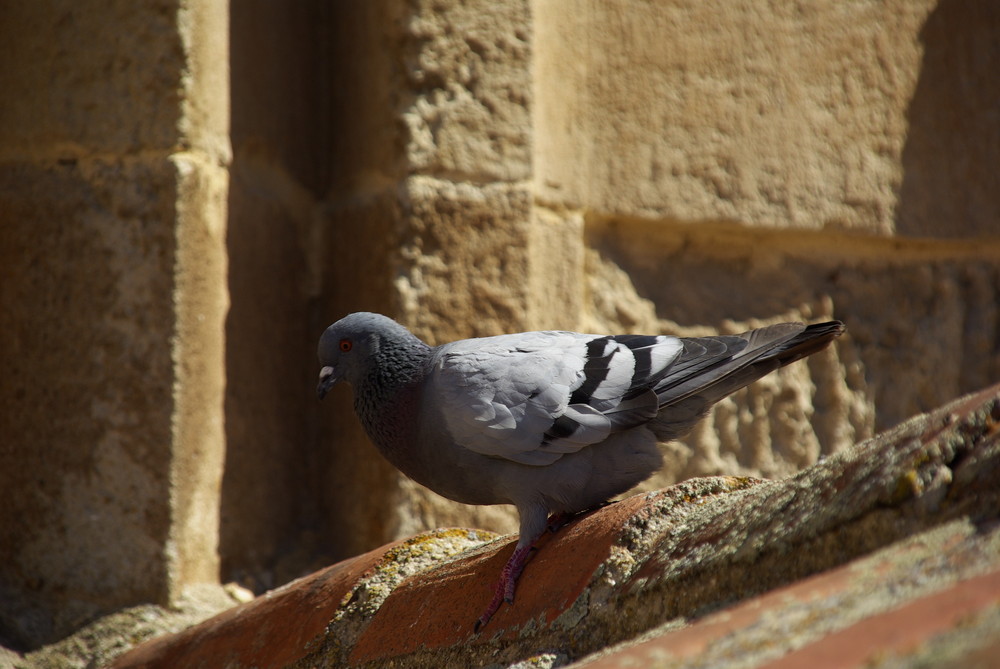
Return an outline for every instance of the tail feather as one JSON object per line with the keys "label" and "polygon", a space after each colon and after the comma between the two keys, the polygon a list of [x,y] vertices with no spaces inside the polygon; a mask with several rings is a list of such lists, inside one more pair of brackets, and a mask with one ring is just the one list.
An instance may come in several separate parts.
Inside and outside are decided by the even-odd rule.
{"label": "tail feather", "polygon": [[738,336],[748,342],[743,350],[718,362],[714,367],[673,381],[668,387],[656,389],[659,402],[659,414],[649,425],[660,439],[667,440],[683,435],[701,419],[712,405],[737,390],[784,366],[821,350],[845,331],[845,325],[837,320],[807,326],[797,323],[785,323],[749,331]]}
{"label": "tail feather", "polygon": [[781,362],[781,367],[813,354],[824,348],[834,339],[840,336],[847,329],[841,321],[829,321],[807,326],[802,332],[782,346],[769,353],[767,357],[777,357]]}

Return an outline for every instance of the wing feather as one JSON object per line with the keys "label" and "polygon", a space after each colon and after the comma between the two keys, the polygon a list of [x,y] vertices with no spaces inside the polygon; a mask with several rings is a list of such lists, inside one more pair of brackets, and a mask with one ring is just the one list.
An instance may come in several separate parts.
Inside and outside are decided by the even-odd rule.
{"label": "wing feather", "polygon": [[615,433],[646,424],[661,438],[672,438],[687,429],[706,411],[709,405],[769,371],[817,350],[843,331],[842,323],[833,322],[811,326],[789,323],[765,327],[742,334],[680,339],[672,336],[621,335],[609,336],[547,331],[459,341],[436,348],[427,393],[442,416],[450,436],[458,444],[475,452],[530,465],[548,465],[567,454],[602,442]]}
{"label": "wing feather", "polygon": [[670,364],[683,351],[679,340],[673,337],[628,335],[615,337],[564,332],[535,332],[455,342],[438,348],[431,385],[448,429],[457,443],[479,453],[529,464],[550,464],[561,456],[604,441],[610,434],[641,424],[656,415],[656,396],[649,388],[668,371]]}

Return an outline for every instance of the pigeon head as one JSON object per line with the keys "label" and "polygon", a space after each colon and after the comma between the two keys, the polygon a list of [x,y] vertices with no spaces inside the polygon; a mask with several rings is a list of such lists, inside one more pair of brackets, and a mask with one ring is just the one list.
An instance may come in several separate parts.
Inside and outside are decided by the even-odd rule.
{"label": "pigeon head", "polygon": [[327,328],[319,340],[318,356],[321,367],[317,392],[321,400],[338,381],[345,381],[355,387],[369,379],[373,372],[386,371],[379,368],[397,366],[398,359],[408,351],[428,348],[398,322],[379,314],[367,312],[357,312],[344,317]]}

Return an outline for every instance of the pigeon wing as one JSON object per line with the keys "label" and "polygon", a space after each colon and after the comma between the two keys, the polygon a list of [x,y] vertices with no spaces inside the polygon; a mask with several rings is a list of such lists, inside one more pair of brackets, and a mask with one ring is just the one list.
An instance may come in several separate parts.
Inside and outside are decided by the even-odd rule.
{"label": "pigeon wing", "polygon": [[657,397],[652,388],[682,351],[681,341],[673,337],[628,335],[616,336],[589,335],[567,332],[534,332],[454,342],[438,349],[429,385],[445,419],[445,425],[455,442],[475,452],[531,465],[548,465],[564,455],[605,440],[610,434],[646,422],[657,415]]}

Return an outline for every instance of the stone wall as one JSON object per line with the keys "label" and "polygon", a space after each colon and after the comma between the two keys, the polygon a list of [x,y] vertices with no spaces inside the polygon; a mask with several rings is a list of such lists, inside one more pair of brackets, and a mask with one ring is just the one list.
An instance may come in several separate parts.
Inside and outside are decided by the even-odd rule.
{"label": "stone wall", "polygon": [[1000,87],[990,85],[1000,64],[1000,13],[994,3],[939,0],[809,4],[667,2],[297,2],[195,0],[111,6],[53,1],[3,9],[0,84],[0,348],[5,370],[0,396],[0,587],[4,641],[27,647],[57,638],[103,612],[142,601],[168,603],[192,584],[236,580],[259,592],[309,570],[427,527],[453,524],[512,530],[510,510],[456,506],[405,480],[380,459],[360,431],[345,388],[315,402],[315,341],[326,325],[352,310],[389,313],[430,341],[539,328],[703,334],[790,319],[841,318],[850,331],[835,347],[727,399],[690,437],[666,447],[670,464],[649,486],[715,473],[783,477],[880,429],[1000,378],[1000,172]]}
{"label": "stone wall", "polygon": [[227,306],[225,240],[229,150],[227,13],[221,3],[163,1],[155,3],[14,3],[4,6],[0,25],[0,223],[0,354],[3,358],[0,404],[0,631],[5,645],[32,646],[62,637],[99,614],[142,601],[170,604],[190,585],[218,581],[219,493],[223,462],[224,319]]}

